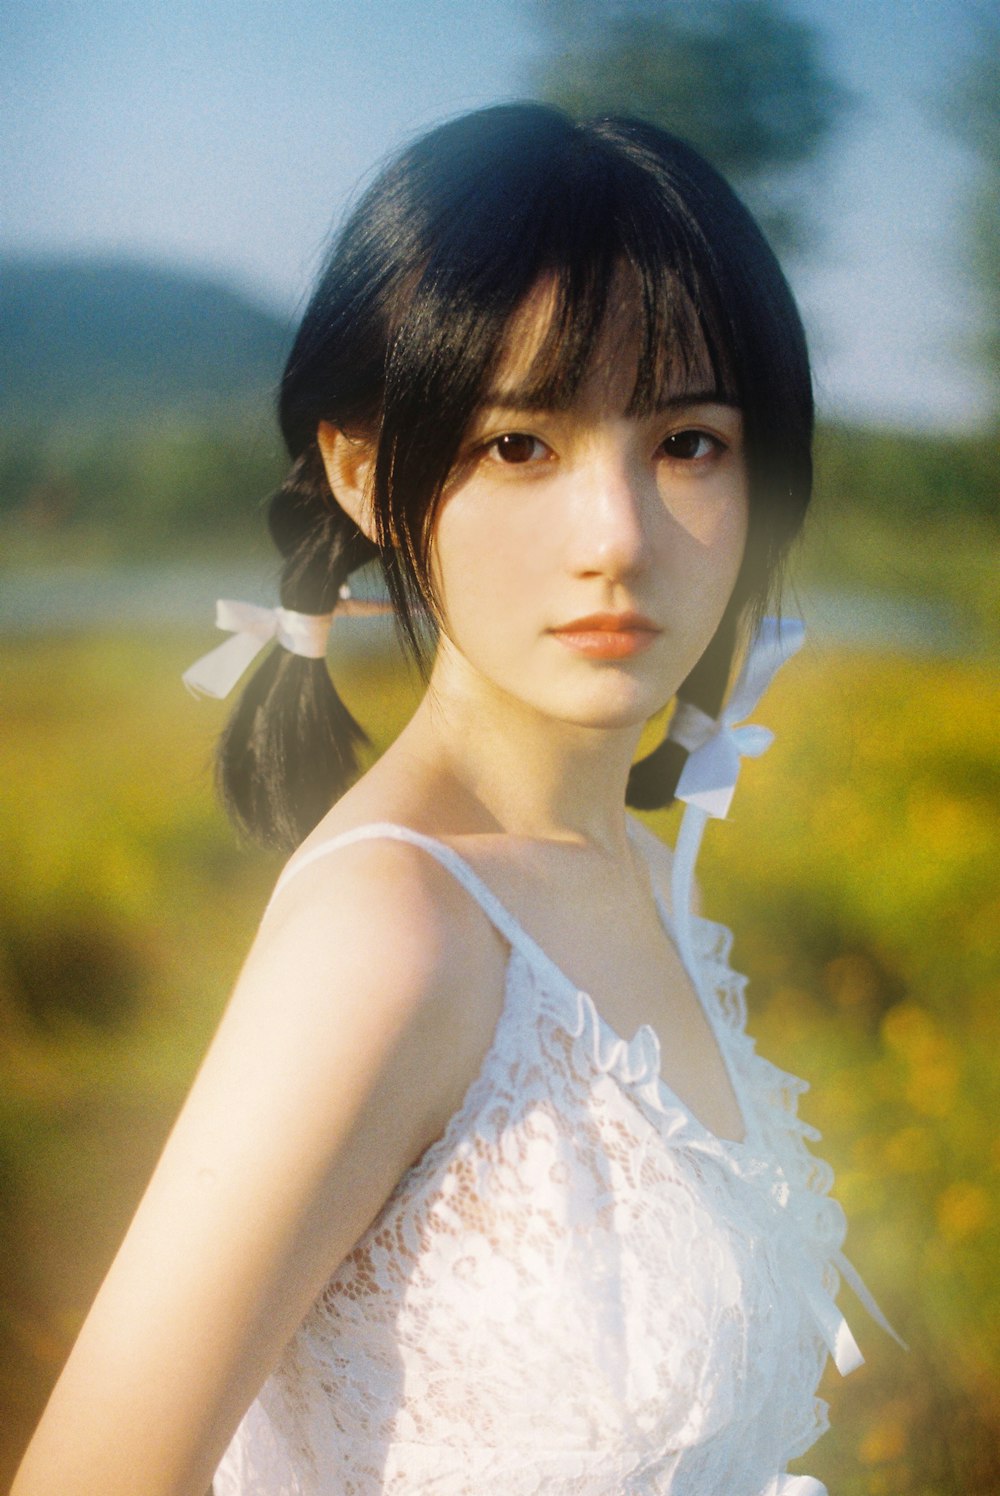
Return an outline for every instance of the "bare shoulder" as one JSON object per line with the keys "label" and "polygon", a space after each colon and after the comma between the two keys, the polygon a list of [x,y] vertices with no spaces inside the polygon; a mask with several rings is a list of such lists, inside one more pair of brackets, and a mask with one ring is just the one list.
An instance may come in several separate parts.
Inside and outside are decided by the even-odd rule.
{"label": "bare shoulder", "polygon": [[446,869],[423,849],[401,841],[373,837],[336,848],[297,869],[271,901],[233,996],[231,1022],[245,1013],[259,1033],[268,1029],[270,1016],[298,1029],[306,1043],[329,1046],[331,1059],[341,1058],[345,1042],[352,1044],[355,1074],[365,1075],[394,1059],[397,1068],[409,1057],[428,1113],[421,1131],[434,1134],[460,1102],[486,1051],[502,1005],[507,953],[504,943],[474,900]]}
{"label": "bare shoulder", "polygon": [[375,975],[389,981],[402,1004],[466,982],[469,962],[494,967],[503,947],[500,939],[476,901],[446,868],[421,847],[388,837],[372,837],[326,850],[321,845],[292,860],[262,920],[253,955],[258,959],[279,947],[284,958],[311,971],[332,963],[340,973],[353,966],[365,969],[367,986]]}

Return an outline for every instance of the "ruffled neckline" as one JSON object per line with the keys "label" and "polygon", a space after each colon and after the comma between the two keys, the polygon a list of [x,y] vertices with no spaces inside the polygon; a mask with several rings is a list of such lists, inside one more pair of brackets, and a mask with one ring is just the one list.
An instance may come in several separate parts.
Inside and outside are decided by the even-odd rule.
{"label": "ruffled neckline", "polygon": [[[673,1140],[686,1135],[706,1146],[740,1156],[754,1151],[760,1141],[757,1120],[729,1051],[725,1014],[714,1012],[701,987],[701,973],[686,972],[702,1008],[726,1070],[743,1124],[743,1137],[733,1139],[713,1132],[662,1076],[662,1041],[653,1023],[642,1023],[629,1040],[623,1037],[601,1013],[591,995],[574,984],[547,956],[546,965],[572,1006],[570,1016],[559,1015],[570,1037],[580,1046],[592,1070],[608,1075],[661,1118],[660,1131]],[[716,957],[722,942],[727,947],[733,937],[726,927],[695,916],[699,957],[706,962]],[[657,895],[657,906],[668,937],[673,939],[668,913]]]}

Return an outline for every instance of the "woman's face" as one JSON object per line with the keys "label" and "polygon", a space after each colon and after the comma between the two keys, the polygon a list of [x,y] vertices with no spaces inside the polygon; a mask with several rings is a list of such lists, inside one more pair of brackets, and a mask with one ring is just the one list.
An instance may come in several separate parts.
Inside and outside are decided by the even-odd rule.
{"label": "woman's face", "polygon": [[748,497],[740,412],[714,390],[708,368],[685,375],[654,414],[635,417],[624,413],[635,381],[637,336],[628,312],[610,316],[578,397],[568,409],[525,408],[522,388],[547,327],[550,302],[542,290],[517,315],[487,401],[473,421],[435,521],[430,569],[443,620],[439,665],[481,695],[506,697],[561,721],[602,729],[639,725],[666,703],[706,648],[720,620],[740,569],[747,529]]}

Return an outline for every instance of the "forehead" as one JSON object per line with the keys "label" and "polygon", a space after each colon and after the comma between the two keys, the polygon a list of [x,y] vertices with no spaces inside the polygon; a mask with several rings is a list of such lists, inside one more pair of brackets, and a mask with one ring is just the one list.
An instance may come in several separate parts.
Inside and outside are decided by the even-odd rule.
{"label": "forehead", "polygon": [[668,404],[690,392],[724,394],[695,307],[682,287],[675,283],[670,289],[672,313],[666,326],[662,314],[652,322],[635,277],[620,267],[597,302],[589,298],[582,312],[554,275],[541,277],[515,311],[507,326],[486,395],[487,402],[519,406],[555,408],[582,400],[593,400],[635,413]]}

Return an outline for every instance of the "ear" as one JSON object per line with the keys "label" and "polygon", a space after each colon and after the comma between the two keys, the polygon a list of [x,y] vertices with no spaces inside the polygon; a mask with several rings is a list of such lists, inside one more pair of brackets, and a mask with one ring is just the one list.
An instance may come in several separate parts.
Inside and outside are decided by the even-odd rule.
{"label": "ear", "polygon": [[329,484],[334,498],[368,539],[375,542],[375,528],[370,486],[375,455],[369,443],[360,437],[349,436],[328,421],[320,421],[317,430],[317,442]]}

